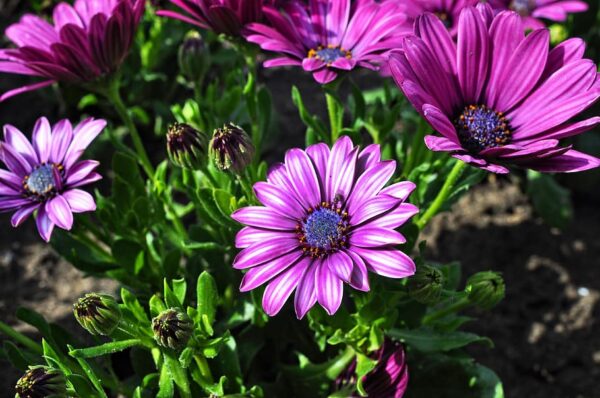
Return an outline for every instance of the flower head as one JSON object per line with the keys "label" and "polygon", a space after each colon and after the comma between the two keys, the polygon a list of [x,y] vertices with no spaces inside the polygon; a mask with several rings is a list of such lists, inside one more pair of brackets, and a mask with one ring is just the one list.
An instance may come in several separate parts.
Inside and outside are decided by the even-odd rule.
{"label": "flower head", "polygon": [[172,162],[180,167],[194,170],[199,169],[205,166],[208,155],[208,141],[206,136],[201,132],[186,124],[180,123],[176,123],[168,128],[167,137],[167,152]]}
{"label": "flower head", "polygon": [[245,292],[267,283],[262,302],[265,312],[271,316],[277,314],[295,289],[294,303],[297,317],[302,318],[317,302],[331,315],[341,306],[344,282],[361,291],[369,291],[368,271],[392,278],[403,278],[414,274],[415,266],[412,259],[395,247],[406,240],[396,229],[417,213],[418,208],[404,201],[416,186],[410,182],[401,182],[384,187],[395,172],[395,161],[381,161],[379,145],[371,145],[360,151],[348,137],[342,137],[330,148],[323,143],[310,146],[306,150],[292,149],[286,153],[285,163],[276,165],[269,171],[266,182],[259,182],[254,185],[256,196],[263,206],[250,206],[238,210],[231,216],[237,221],[247,226],[236,235],[236,246],[243,249],[234,260],[233,268],[248,270],[243,278],[240,289]]}
{"label": "flower head", "polygon": [[230,170],[239,174],[251,163],[255,152],[254,146],[250,137],[242,128],[231,123],[227,123],[223,128],[219,128],[214,131],[213,137],[209,144],[210,157],[219,170],[224,171]]}
{"label": "flower head", "polygon": [[421,265],[418,268],[414,276],[409,279],[408,284],[408,288],[409,296],[419,302],[426,304],[434,304],[438,302],[443,291],[444,277],[443,273],[437,268],[427,265]]}
{"label": "flower head", "polygon": [[44,366],[31,366],[27,372],[19,379],[15,387],[16,393],[15,398],[67,398],[66,380],[62,372],[56,369]]}
{"label": "flower head", "polygon": [[[413,22],[417,17],[426,12],[436,14],[453,36],[457,35],[458,21],[462,9],[468,6],[475,6],[479,0],[406,0],[407,2],[406,12]],[[391,2],[396,0],[387,0]]]}
{"label": "flower head", "polygon": [[159,345],[163,347],[178,350],[186,346],[193,333],[193,323],[187,314],[179,309],[171,308],[162,312],[156,317],[152,319],[152,327],[155,339]]}
{"label": "flower head", "polygon": [[[362,378],[362,383],[363,387],[369,397],[402,398],[407,388],[409,377],[404,350],[401,344],[386,338],[381,348],[372,354],[371,358],[377,361],[375,368]],[[355,359],[342,374],[336,379],[336,388],[340,389],[347,385],[356,383],[356,369],[357,363]]]}
{"label": "flower head", "polygon": [[208,47],[202,38],[196,31],[187,36],[178,51],[178,61],[180,70],[189,82],[196,84],[201,84],[210,66],[210,53]]}
{"label": "flower head", "polygon": [[84,151],[105,127],[106,122],[102,120],[87,119],[74,128],[68,120],[62,120],[52,127],[46,118],[40,118],[34,127],[32,145],[18,129],[9,125],[4,125],[4,141],[0,141],[0,159],[6,166],[8,170],[0,169],[0,213],[16,210],[11,221],[14,227],[20,225],[26,218],[37,210],[36,222],[40,235],[44,240],[49,241],[54,227],[70,230],[73,223],[73,214],[95,210],[96,206],[93,196],[78,188],[102,178],[95,170],[99,164],[97,161],[79,160]]}
{"label": "flower head", "polygon": [[576,135],[592,128],[600,122],[600,117],[595,117],[577,122],[570,121],[600,98],[600,81],[595,63],[583,58],[585,46],[581,39],[569,39],[549,52],[549,32],[543,28],[525,36],[521,18],[517,13],[505,11],[493,18],[489,5],[480,5],[476,8],[468,7],[463,10],[458,23],[458,35],[456,44],[439,18],[429,12],[418,18],[415,25],[415,34],[405,38],[402,51],[395,52],[390,58],[389,66],[395,81],[415,107],[441,136],[426,136],[425,143],[431,150],[449,152],[456,158],[480,168],[497,173],[509,173],[508,164],[544,172],[576,172],[600,166],[599,159],[560,145],[560,139]]}
{"label": "flower head", "polygon": [[0,49],[0,72],[43,77],[44,81],[7,92],[0,97],[0,101],[23,92],[45,87],[55,82],[61,82],[81,84],[90,82],[116,71],[125,58],[134,39],[134,35],[144,10],[144,0],[77,0],[73,6],[64,2],[59,4],[54,8],[52,24],[37,16],[29,14],[23,16],[19,22],[7,27],[5,34],[18,47],[13,49]]}
{"label": "flower head", "polygon": [[260,22],[262,19],[262,9],[264,0],[169,0],[175,5],[181,9],[184,13],[166,10],[157,11],[157,15],[177,19],[204,29],[212,30],[217,33],[222,33],[231,36],[240,36],[241,32],[245,25],[254,22]]}
{"label": "flower head", "polygon": [[538,29],[546,27],[540,19],[545,19],[558,22],[565,22],[569,13],[575,13],[587,11],[589,7],[586,1],[578,0],[489,0],[489,3],[495,11],[511,10],[517,12],[522,18],[526,28],[531,29]]}
{"label": "flower head", "polygon": [[281,56],[265,62],[264,67],[289,66],[302,66],[305,71],[312,72],[316,81],[323,84],[333,81],[338,73],[351,70],[357,67],[377,69],[384,59],[384,54],[400,45],[402,36],[413,30],[407,22],[404,6],[393,1],[361,0],[352,4],[350,0],[309,0],[308,4],[300,0],[289,0],[280,10],[270,6],[264,6],[264,12],[271,26],[258,23],[248,24],[246,34],[247,40],[260,45],[263,50],[280,53]]}
{"label": "flower head", "polygon": [[74,305],[74,315],[79,324],[92,335],[110,335],[118,325],[121,319],[122,314],[116,301],[111,295],[91,293],[80,298]]}
{"label": "flower head", "polygon": [[484,272],[480,272],[470,277],[467,282],[468,299],[474,304],[484,309],[490,309],[497,305],[505,296],[505,286],[503,278],[499,273],[488,271]]}

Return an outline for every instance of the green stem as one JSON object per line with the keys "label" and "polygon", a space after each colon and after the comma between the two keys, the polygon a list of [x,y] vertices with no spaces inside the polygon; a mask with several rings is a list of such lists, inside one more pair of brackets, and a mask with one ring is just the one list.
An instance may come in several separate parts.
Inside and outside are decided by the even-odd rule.
{"label": "green stem", "polygon": [[341,131],[343,127],[343,119],[344,109],[337,96],[335,91],[336,87],[332,86],[325,89],[325,94],[328,113],[330,124],[331,135],[332,145],[339,138]]}
{"label": "green stem", "polygon": [[466,165],[467,164],[461,161],[457,161],[450,173],[447,177],[445,182],[435,199],[425,213],[418,220],[416,224],[422,230],[427,224],[439,211],[452,192],[453,188],[460,177]]}
{"label": "green stem", "polygon": [[449,315],[457,312],[466,308],[471,304],[468,297],[464,297],[444,308],[434,312],[427,314],[422,320],[422,324],[425,325],[431,324],[434,321],[445,317]]}
{"label": "green stem", "polygon": [[196,354],[194,358],[202,376],[207,380],[208,380],[209,384],[213,384],[214,383],[214,379],[206,358],[202,355]]}
{"label": "green stem", "polygon": [[404,165],[403,170],[404,175],[408,176],[413,169],[424,145],[424,138],[426,133],[428,129],[427,124],[424,119],[420,119],[417,127],[417,131],[412,140],[407,156],[406,164]]}
{"label": "green stem", "polygon": [[19,332],[18,332],[5,323],[0,321],[0,333],[4,334],[13,340],[17,342],[26,347],[37,354],[42,355],[43,351],[42,346],[34,341],[28,337]]}
{"label": "green stem", "polygon": [[355,351],[351,346],[347,346],[346,350],[341,354],[340,354],[335,362],[325,372],[327,376],[330,380],[334,380],[347,368],[350,363],[355,357]]}
{"label": "green stem", "polygon": [[140,136],[136,127],[120,94],[119,80],[115,79],[113,83],[110,84],[107,90],[103,92],[106,97],[112,104],[127,128],[131,137],[136,152],[138,156],[138,159],[149,178],[154,178],[154,169],[150,161]]}

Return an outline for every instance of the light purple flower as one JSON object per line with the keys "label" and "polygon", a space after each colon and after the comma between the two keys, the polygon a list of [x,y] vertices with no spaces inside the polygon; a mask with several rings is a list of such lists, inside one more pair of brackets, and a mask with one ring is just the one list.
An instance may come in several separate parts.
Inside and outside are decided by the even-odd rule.
{"label": "light purple flower", "polygon": [[253,186],[257,197],[264,206],[250,206],[238,210],[231,216],[237,221],[247,226],[236,235],[236,247],[243,249],[233,261],[234,269],[248,269],[243,278],[240,290],[246,292],[269,282],[263,295],[263,307],[266,313],[272,316],[278,313],[292,292],[296,290],[294,303],[297,317],[302,318],[317,302],[331,315],[337,311],[342,301],[344,282],[361,291],[369,291],[368,271],[392,278],[405,278],[415,273],[414,261],[395,246],[405,242],[405,238],[395,230],[417,213],[419,209],[404,201],[416,186],[410,182],[400,182],[383,188],[395,172],[395,161],[381,161],[379,145],[371,145],[360,151],[348,137],[342,137],[330,148],[322,143],[309,146],[306,150],[292,149],[286,153],[285,162],[272,167],[265,182],[259,182]]}
{"label": "light purple flower", "polygon": [[291,66],[302,66],[305,71],[312,72],[316,81],[323,84],[333,81],[340,72],[348,71],[358,67],[377,69],[384,60],[384,54],[401,45],[401,38],[412,31],[412,26],[408,24],[404,6],[395,2],[379,2],[375,0],[361,0],[353,3],[349,0],[309,0],[307,4],[300,0],[292,0],[285,3],[280,10],[266,5],[263,10],[271,26],[258,23],[248,24],[246,31],[246,37],[248,41],[258,44],[264,50],[278,53],[282,56],[264,62],[264,67]]}
{"label": "light purple flower", "polygon": [[[409,379],[409,375],[404,350],[401,344],[386,338],[381,348],[372,354],[371,358],[377,361],[375,368],[362,378],[363,389],[367,392],[368,397],[393,398],[402,398],[406,391]],[[336,379],[336,388],[339,390],[350,384],[356,384],[356,369],[357,363],[355,359],[342,374]]]}
{"label": "light purple flower", "polygon": [[600,123],[600,116],[578,121],[571,121],[600,97],[600,81],[595,63],[583,58],[585,43],[577,38],[568,40],[549,51],[549,32],[545,29],[536,30],[525,37],[522,20],[516,12],[504,11],[494,18],[490,6],[479,4],[478,8],[466,7],[459,18],[457,43],[455,43],[441,21],[433,14],[425,14],[416,20],[415,33],[405,39],[402,51],[395,52],[391,57],[389,66],[395,81],[415,107],[441,136],[426,136],[425,143],[431,150],[449,152],[456,158],[480,168],[497,173],[509,173],[508,164],[544,172],[577,172],[600,166],[600,160],[560,144],[559,140],[585,132]]}
{"label": "light purple flower", "polygon": [[159,10],[156,15],[177,19],[204,29],[212,30],[217,33],[223,33],[232,36],[240,36],[242,28],[246,25],[252,22],[260,22],[263,16],[262,11],[263,3],[270,0],[169,0],[175,5],[181,9],[184,13],[167,10]]}
{"label": "light purple flower", "polygon": [[0,212],[16,211],[11,220],[13,227],[17,227],[33,213],[37,210],[36,221],[40,235],[45,241],[49,241],[55,225],[69,231],[73,223],[73,214],[95,210],[96,206],[93,196],[78,188],[102,178],[95,170],[99,164],[96,160],[78,160],[88,146],[106,126],[106,122],[102,120],[87,119],[74,128],[68,120],[63,120],[51,127],[47,119],[42,117],[37,122],[34,128],[31,144],[24,134],[11,125],[4,125],[4,141],[0,141],[0,159],[6,166],[8,170],[0,169]]}
{"label": "light purple flower", "polygon": [[526,28],[531,29],[537,29],[544,28],[545,24],[540,19],[540,18],[558,22],[562,22],[566,20],[569,13],[575,13],[588,11],[589,6],[585,1],[577,0],[489,0],[489,3],[495,11],[512,10],[518,13],[523,19]]}
{"label": "light purple flower", "polygon": [[0,72],[41,77],[46,80],[7,92],[0,96],[0,101],[21,93],[45,87],[56,82],[74,83],[78,84],[92,82],[102,76],[111,74],[116,71],[126,56],[133,41],[136,30],[144,10],[144,0],[77,0],[73,6],[67,3],[59,3],[53,10],[53,24],[35,15],[27,14],[18,22],[8,27],[4,33],[18,48],[0,49]]}

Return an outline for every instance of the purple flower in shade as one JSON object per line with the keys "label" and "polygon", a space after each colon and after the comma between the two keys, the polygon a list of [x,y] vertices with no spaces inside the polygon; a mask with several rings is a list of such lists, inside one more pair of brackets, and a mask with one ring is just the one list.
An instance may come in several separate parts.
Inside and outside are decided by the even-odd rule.
{"label": "purple flower in shade", "polygon": [[291,149],[286,154],[284,163],[273,166],[267,177],[267,182],[258,182],[253,186],[258,200],[265,206],[250,206],[238,210],[231,216],[237,221],[247,226],[236,235],[236,247],[243,249],[234,260],[233,265],[235,269],[248,269],[242,280],[240,291],[247,292],[269,282],[265,290],[262,303],[266,313],[272,316],[278,313],[290,295],[295,290],[295,311],[300,320],[317,301],[330,314],[334,314],[341,304],[344,282],[361,291],[369,291],[368,271],[392,278],[403,278],[414,274],[415,266],[412,259],[394,246],[405,242],[405,238],[395,230],[419,211],[416,207],[404,201],[416,186],[410,182],[400,182],[383,188],[395,172],[395,161],[380,161],[380,146],[372,144],[360,152],[347,137],[342,137],[330,148],[323,143],[310,146],[305,150]]}
{"label": "purple flower in shade", "polygon": [[560,22],[565,21],[569,13],[573,13],[584,12],[588,10],[588,5],[585,1],[577,0],[488,0],[490,5],[497,11],[507,10],[512,10],[518,13],[522,18],[527,29],[538,29],[546,27],[539,18]]}
{"label": "purple flower in shade", "polygon": [[211,30],[217,33],[223,33],[232,36],[240,36],[244,26],[253,22],[260,22],[263,17],[262,9],[263,3],[270,0],[169,0],[175,5],[185,12],[185,14],[167,10],[162,10],[157,12],[158,15],[181,20],[187,23],[195,25],[203,29]]}
{"label": "purple flower in shade", "polygon": [[[412,21],[425,12],[429,12],[434,14],[440,18],[446,28],[455,36],[457,32],[458,21],[461,10],[468,6],[475,6],[479,0],[403,0],[407,5],[406,11]],[[389,1],[401,1],[399,0],[386,0]]]}
{"label": "purple flower in shade", "polygon": [[[371,358],[377,361],[375,368],[362,378],[363,389],[367,392],[367,397],[390,398],[402,398],[407,388],[409,377],[404,350],[401,344],[386,338],[381,348],[372,354]],[[350,384],[356,384],[356,360],[354,360],[342,374],[336,379],[336,389],[339,390]]]}
{"label": "purple flower in shade", "polygon": [[449,152],[456,158],[480,168],[497,173],[509,173],[508,164],[544,172],[577,172],[600,166],[600,159],[574,150],[569,146],[560,146],[559,140],[579,134],[592,128],[600,122],[600,116],[576,122],[570,120],[593,104],[600,95],[600,82],[595,64],[591,60],[583,59],[585,45],[581,39],[569,39],[549,52],[549,32],[545,29],[537,30],[525,36],[521,18],[516,12],[504,11],[494,18],[490,6],[481,4],[476,8],[466,7],[459,18],[457,43],[455,43],[441,21],[434,14],[425,14],[418,18],[415,25],[415,34],[405,38],[403,50],[393,53],[389,66],[395,81],[415,107],[441,136],[426,136],[425,143],[431,150]]}
{"label": "purple flower in shade", "polygon": [[0,97],[0,101],[21,93],[41,88],[57,82],[81,84],[92,82],[102,76],[111,74],[121,65],[133,42],[134,35],[144,10],[144,0],[77,0],[73,6],[64,2],[59,4],[53,10],[53,24],[37,16],[29,14],[23,16],[19,22],[8,27],[4,33],[17,47],[10,49],[0,49],[0,72],[42,77],[44,81],[16,89],[5,93]]}
{"label": "purple flower in shade", "polygon": [[73,214],[95,210],[96,206],[93,197],[88,193],[78,188],[102,178],[95,170],[99,163],[91,160],[78,161],[84,151],[104,128],[107,123],[103,120],[87,119],[74,128],[68,120],[62,120],[52,128],[46,118],[40,118],[35,125],[31,144],[19,130],[9,125],[4,125],[4,141],[0,141],[0,158],[9,170],[0,169],[0,212],[16,211],[12,217],[12,225],[16,227],[37,210],[36,222],[40,235],[45,241],[49,241],[55,225],[69,231],[73,223]]}
{"label": "purple flower in shade", "polygon": [[277,52],[282,56],[264,62],[264,67],[289,66],[302,66],[305,71],[312,72],[316,81],[323,84],[333,81],[339,72],[348,71],[358,66],[376,70],[385,59],[384,54],[400,46],[404,35],[412,32],[412,26],[408,23],[404,5],[394,1],[388,1],[380,3],[376,0],[361,0],[353,3],[349,0],[309,0],[307,4],[300,0],[292,0],[285,3],[280,11],[274,7],[265,6],[263,10],[271,26],[258,23],[248,24],[246,31],[246,37],[248,41],[258,44],[263,50]]}

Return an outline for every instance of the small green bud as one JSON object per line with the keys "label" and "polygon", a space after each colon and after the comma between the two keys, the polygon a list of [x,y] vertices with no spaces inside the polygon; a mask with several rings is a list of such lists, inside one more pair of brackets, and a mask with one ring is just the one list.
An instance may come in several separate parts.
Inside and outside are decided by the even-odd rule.
{"label": "small green bud", "polygon": [[113,297],[109,295],[103,294],[90,293],[79,299],[74,305],[74,314],[76,319],[81,326],[93,335],[110,335],[118,325],[122,316],[119,306]]}
{"label": "small green bud", "polygon": [[179,67],[182,73],[189,82],[200,84],[203,80],[210,66],[210,53],[206,44],[199,33],[195,32],[191,32],[184,40],[178,51],[178,59]]}
{"label": "small green bud", "polygon": [[487,271],[485,272],[480,272],[470,277],[467,282],[466,290],[470,301],[483,309],[489,310],[495,306],[504,298],[505,292],[505,286],[504,281],[500,274],[495,272]]}
{"label": "small green bud", "polygon": [[16,393],[15,398],[67,398],[66,380],[62,372],[56,369],[44,366],[31,366],[27,372],[19,379],[15,387]]}
{"label": "small green bud", "polygon": [[167,150],[170,160],[176,165],[180,167],[195,170],[203,168],[206,164],[207,158],[207,150],[208,140],[205,135],[187,124],[180,123],[176,123],[169,127],[167,134]]}
{"label": "small green bud", "polygon": [[223,128],[219,128],[215,130],[209,147],[211,158],[218,169],[222,171],[226,171],[230,170],[235,173],[240,174],[252,161],[255,150],[251,139],[248,135],[242,128],[231,123],[227,123]]}
{"label": "small green bud", "polygon": [[444,277],[442,272],[433,266],[423,265],[417,268],[417,272],[408,281],[408,288],[409,296],[420,303],[427,304],[434,304],[438,302],[443,291]]}
{"label": "small green bud", "polygon": [[159,345],[175,350],[179,350],[186,346],[193,333],[193,322],[185,312],[175,308],[171,308],[162,312],[152,320],[152,327],[155,339]]}

